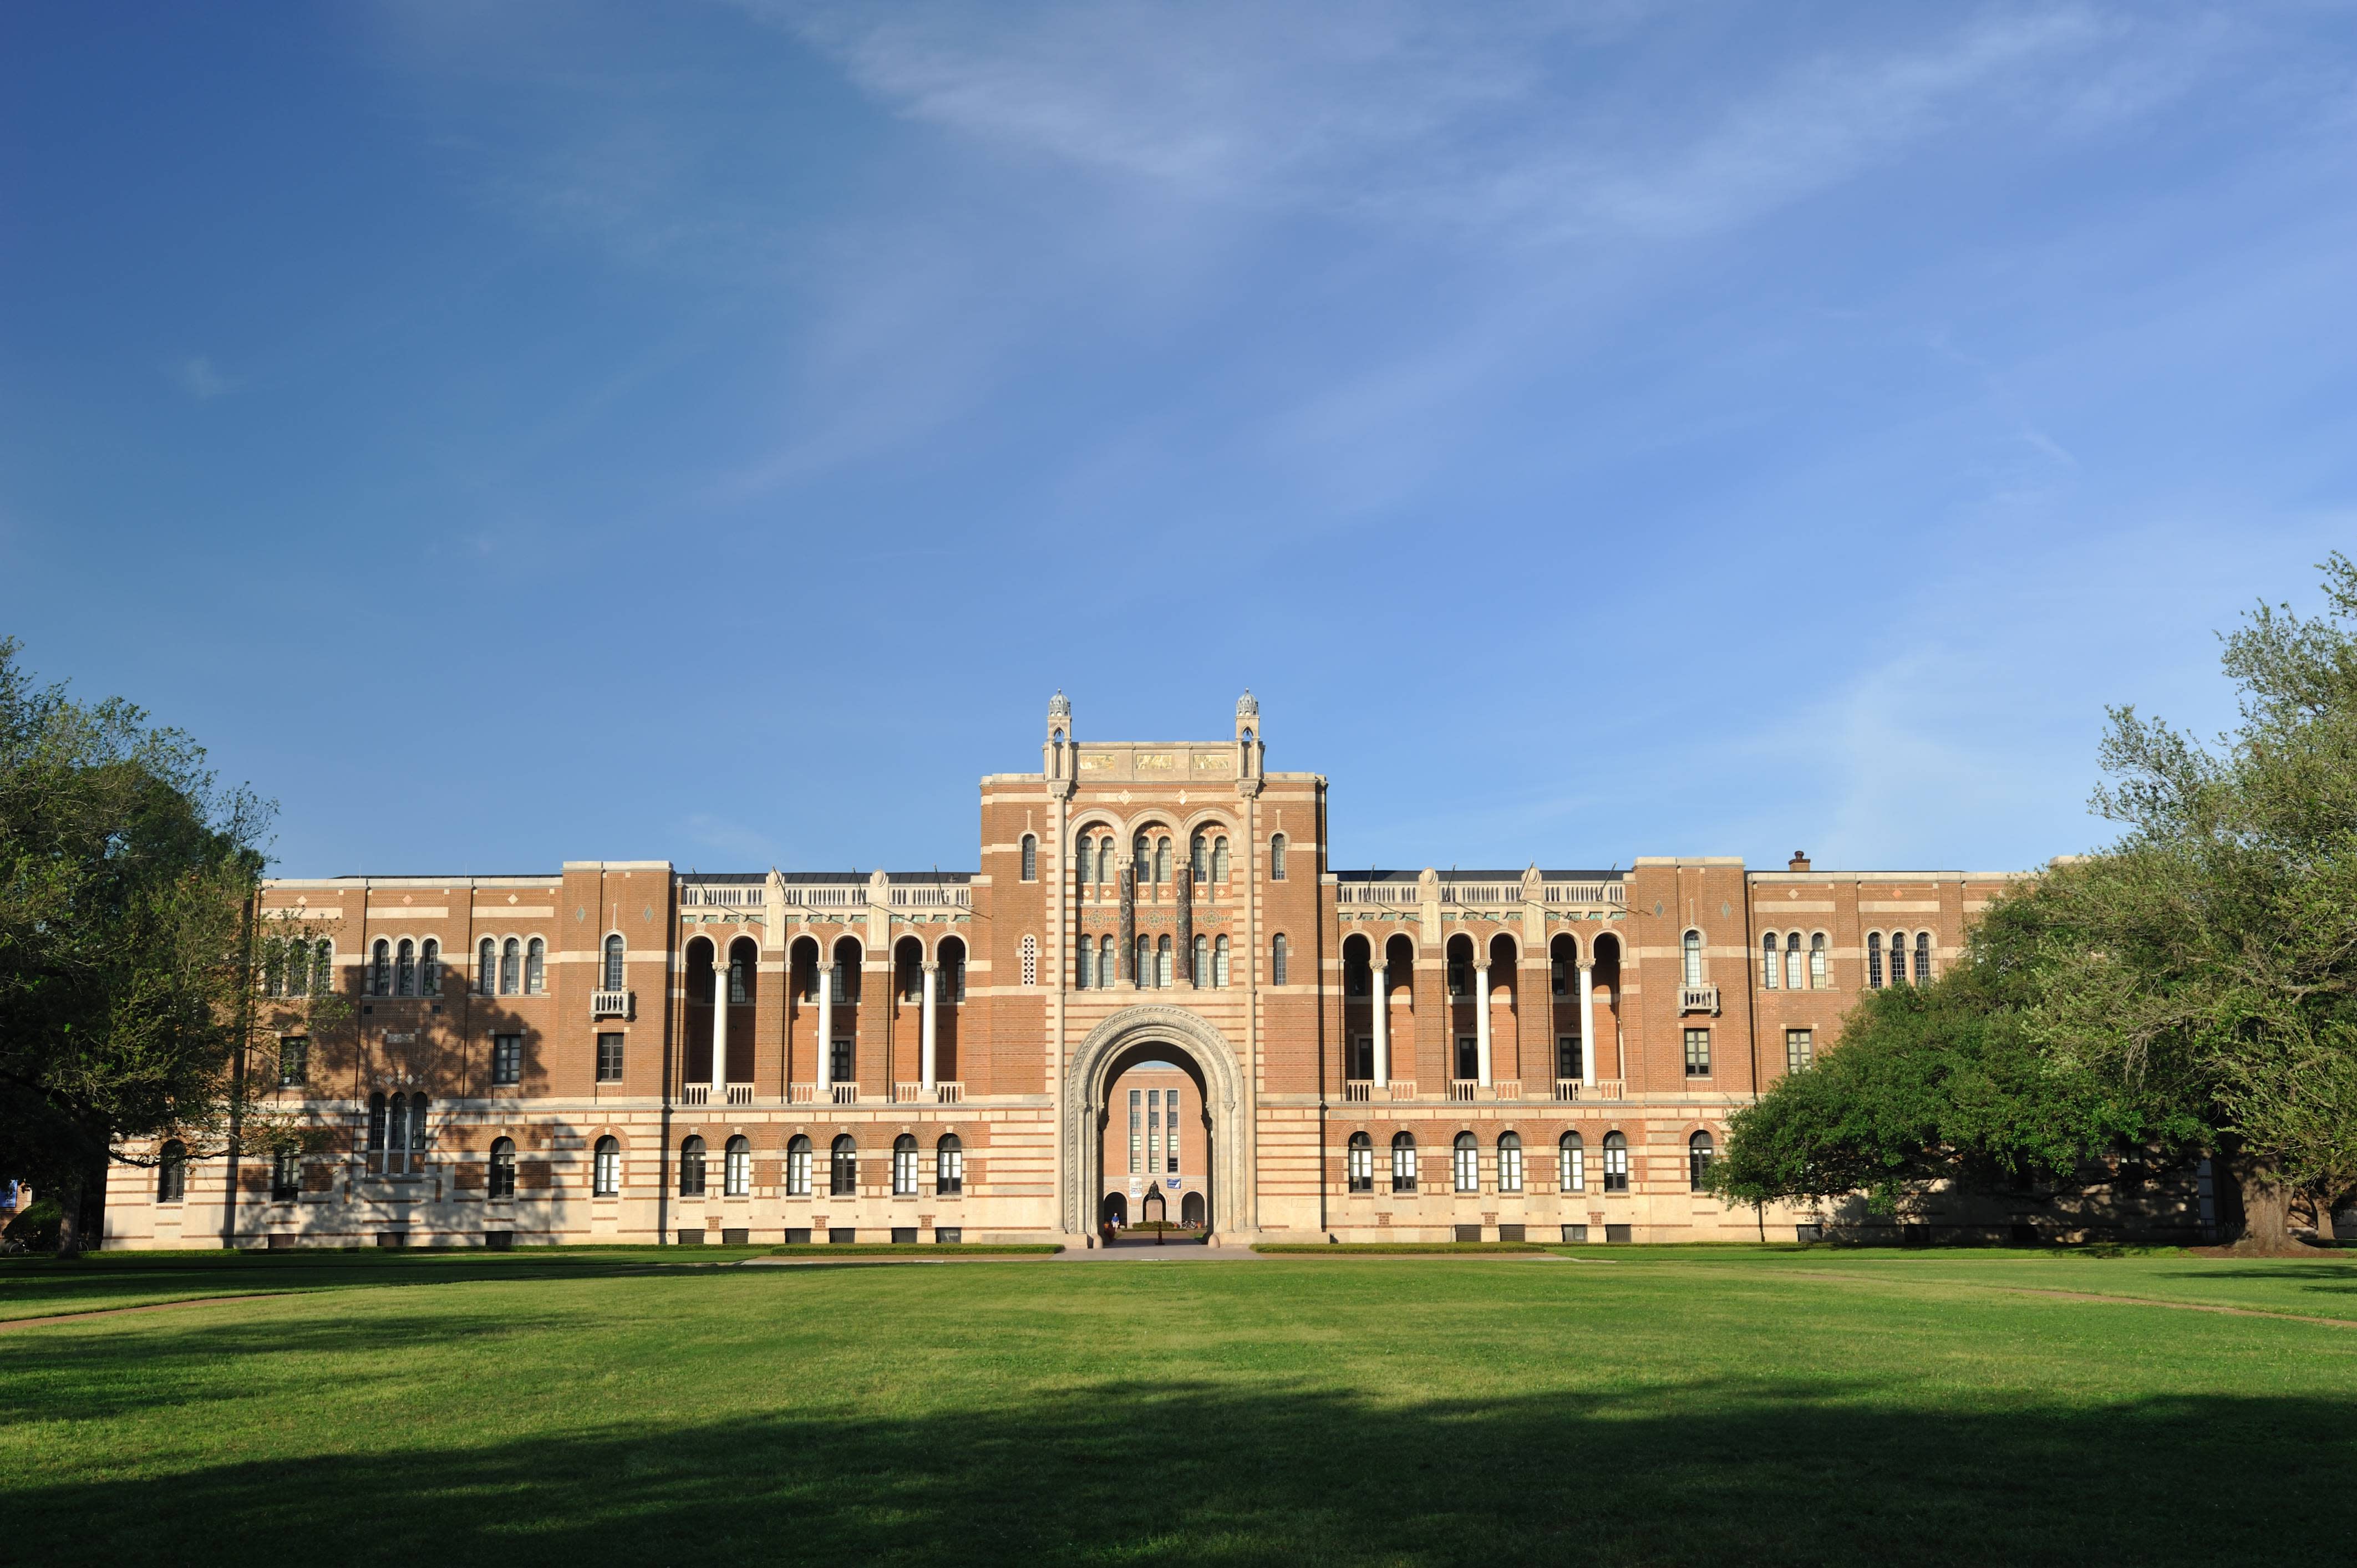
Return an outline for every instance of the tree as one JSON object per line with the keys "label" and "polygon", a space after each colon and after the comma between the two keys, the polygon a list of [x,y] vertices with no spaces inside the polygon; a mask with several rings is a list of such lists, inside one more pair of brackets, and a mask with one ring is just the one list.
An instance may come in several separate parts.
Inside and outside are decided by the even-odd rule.
{"label": "tree", "polygon": [[194,743],[118,698],[82,705],[59,686],[38,687],[18,662],[16,640],[0,639],[0,1143],[12,1165],[61,1201],[60,1252],[71,1255],[91,1241],[102,1222],[99,1205],[109,1161],[133,1161],[121,1144],[174,1133],[201,1151],[234,1151],[242,1133],[266,1144],[302,1134],[269,1117],[247,1129],[242,1069],[255,1004],[260,841],[271,811],[246,789],[220,789]]}
{"label": "tree", "polygon": [[1862,1192],[1889,1206],[1933,1183],[2042,1172],[2051,1178],[2119,1141],[2213,1153],[2239,1200],[2246,1249],[2287,1250],[2289,1199],[2305,1189],[2324,1208],[2357,1181],[2357,566],[2338,553],[2321,568],[2329,610],[2316,618],[2262,605],[2225,641],[2223,667],[2239,689],[2241,724],[2210,748],[2126,707],[2112,710],[2093,809],[2126,830],[2107,850],[2059,862],[1987,910],[1953,972],[1927,993],[1868,996],[1814,1073],[1786,1080],[1731,1122],[1729,1154],[1714,1171],[1727,1195],[1748,1201]]}

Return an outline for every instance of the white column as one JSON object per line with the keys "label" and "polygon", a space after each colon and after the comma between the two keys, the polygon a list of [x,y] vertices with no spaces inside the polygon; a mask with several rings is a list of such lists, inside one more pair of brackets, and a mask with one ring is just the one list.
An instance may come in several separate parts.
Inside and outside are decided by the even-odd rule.
{"label": "white column", "polygon": [[831,1098],[833,992],[834,988],[838,961],[830,947],[822,952],[823,961],[818,972],[819,1004],[818,1014],[815,1080],[820,1099]]}
{"label": "white column", "polygon": [[1491,1028],[1488,971],[1489,963],[1485,960],[1476,964],[1477,1041],[1477,1060],[1480,1084],[1486,1089],[1492,1083]]}
{"label": "white column", "polygon": [[922,963],[922,989],[920,1020],[920,1091],[929,1096],[934,1092],[936,1067],[936,994],[938,961],[928,960]]}
{"label": "white column", "polygon": [[1389,1079],[1388,1003],[1387,961],[1378,961],[1372,968],[1373,997],[1372,1020],[1372,1080],[1377,1087],[1388,1086]]}
{"label": "white column", "polygon": [[715,1006],[710,1093],[711,1103],[717,1105],[726,1103],[726,1065],[730,991],[729,960],[716,945],[715,972]]}
{"label": "white column", "polygon": [[1585,1087],[1594,1088],[1598,1080],[1597,1063],[1598,1049],[1595,1036],[1592,978],[1592,964],[1582,962],[1577,966],[1579,1006],[1582,1048],[1582,1082]]}

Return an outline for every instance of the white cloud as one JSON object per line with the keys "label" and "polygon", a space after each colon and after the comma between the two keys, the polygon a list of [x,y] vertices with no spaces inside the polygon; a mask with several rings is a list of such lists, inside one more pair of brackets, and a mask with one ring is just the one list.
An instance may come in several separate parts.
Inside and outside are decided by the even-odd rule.
{"label": "white cloud", "polygon": [[235,390],[239,383],[219,371],[207,356],[195,356],[181,360],[169,371],[173,380],[189,395],[201,402],[209,402]]}

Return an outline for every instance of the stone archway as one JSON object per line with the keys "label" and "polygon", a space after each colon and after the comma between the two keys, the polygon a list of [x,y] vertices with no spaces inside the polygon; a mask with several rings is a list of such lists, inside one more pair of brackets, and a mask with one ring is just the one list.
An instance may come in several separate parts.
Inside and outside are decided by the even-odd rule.
{"label": "stone archway", "polygon": [[1077,1237],[1090,1230],[1103,1176],[1098,1130],[1115,1064],[1143,1046],[1187,1058],[1200,1074],[1211,1132],[1211,1230],[1237,1238],[1253,1230],[1250,1178],[1243,1115],[1244,1079],[1237,1056],[1219,1030],[1189,1012],[1168,1005],[1142,1004],[1123,1009],[1094,1028],[1071,1056],[1061,1088],[1060,1132],[1064,1176],[1060,1205],[1063,1232]]}

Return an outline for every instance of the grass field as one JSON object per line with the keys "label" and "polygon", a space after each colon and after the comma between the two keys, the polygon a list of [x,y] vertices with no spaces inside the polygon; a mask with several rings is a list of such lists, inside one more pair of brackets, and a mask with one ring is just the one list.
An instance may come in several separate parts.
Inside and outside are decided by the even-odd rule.
{"label": "grass field", "polygon": [[600,1250],[461,1255],[103,1256],[79,1266],[0,1262],[0,1316],[13,1317],[256,1290],[288,1294],[0,1331],[0,1556],[29,1563],[728,1562],[1122,1563],[2348,1563],[2357,1552],[2357,1262],[1729,1248],[1587,1250],[1533,1256],[1070,1259],[735,1266],[759,1250]]}

